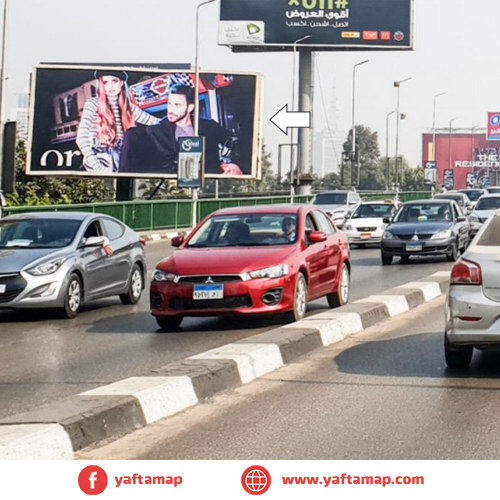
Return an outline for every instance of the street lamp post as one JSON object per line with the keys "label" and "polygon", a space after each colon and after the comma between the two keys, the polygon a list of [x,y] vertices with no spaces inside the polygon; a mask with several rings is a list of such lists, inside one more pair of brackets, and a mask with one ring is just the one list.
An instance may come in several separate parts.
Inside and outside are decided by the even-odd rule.
{"label": "street lamp post", "polygon": [[2,215],[2,207],[5,206],[5,201],[2,190],[2,185],[3,181],[2,176],[2,170],[1,165],[3,161],[3,138],[5,118],[6,85],[7,78],[6,73],[7,44],[8,30],[8,18],[9,0],[4,0],[3,34],[1,53],[0,85],[0,219]]}
{"label": "street lamp post", "polygon": [[456,117],[452,119],[451,119],[449,123],[449,161],[448,168],[451,170],[453,170],[452,163],[452,126],[453,122],[457,120],[460,117]]}
{"label": "street lamp post", "polygon": [[478,125],[471,128],[471,172],[473,175],[475,171],[474,160],[474,134],[475,130],[481,127],[481,126]]}
{"label": "street lamp post", "polygon": [[433,149],[432,160],[436,162],[436,107],[437,99],[442,96],[446,95],[445,91],[444,93],[437,94],[434,96],[433,115]]}
{"label": "street lamp post", "polygon": [[390,190],[389,189],[390,175],[390,169],[389,148],[389,119],[392,115],[396,113],[396,111],[391,111],[393,112],[388,113],[386,119],[386,191]]}
{"label": "street lamp post", "polygon": [[[353,173],[354,167],[356,148],[356,141],[355,118],[355,113],[356,83],[356,71],[359,66],[366,64],[370,61],[369,60],[365,60],[359,63],[358,63],[353,66],[353,85],[352,108],[352,136],[351,159],[351,179]],[[358,170],[358,182],[360,174]]]}
{"label": "street lamp post", "polygon": [[[195,64],[195,99],[194,120],[194,124],[193,128],[194,136],[198,136],[199,132],[199,98],[200,84],[199,47],[199,16],[201,8],[216,1],[217,0],[207,0],[197,5],[196,18],[196,31]],[[192,189],[191,191],[193,203],[192,214],[192,226],[195,227],[197,223],[197,209],[198,189]],[[216,193],[218,196],[218,190],[216,187]]]}
{"label": "street lamp post", "polygon": [[401,84],[411,80],[411,77],[403,80],[397,81],[394,82],[394,85],[397,89],[397,106],[396,129],[396,147],[395,158],[396,180],[396,189],[397,197],[399,194],[399,131],[401,115],[400,114],[400,90]]}
{"label": "street lamp post", "polygon": [[[293,44],[293,64],[292,87],[292,101],[291,112],[295,112],[296,100],[296,84],[297,72],[296,68],[297,50],[297,45],[301,42],[312,37],[312,35],[308,35],[296,40]],[[295,130],[293,127],[291,131],[290,146],[290,193],[292,204],[293,202],[294,190],[293,186],[294,180],[294,167],[295,151],[294,153]]]}

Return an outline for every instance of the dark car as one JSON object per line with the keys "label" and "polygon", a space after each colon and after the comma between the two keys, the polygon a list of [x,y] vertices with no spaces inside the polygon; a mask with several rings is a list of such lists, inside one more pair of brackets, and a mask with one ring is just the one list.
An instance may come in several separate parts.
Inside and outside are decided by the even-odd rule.
{"label": "dark car", "polygon": [[450,200],[425,200],[405,203],[399,210],[393,219],[383,221],[389,224],[383,236],[382,243],[382,265],[388,265],[392,264],[394,257],[400,257],[404,260],[408,260],[412,256],[446,255],[449,262],[457,260],[460,252],[466,249],[470,241],[470,227],[466,217],[456,203]]}

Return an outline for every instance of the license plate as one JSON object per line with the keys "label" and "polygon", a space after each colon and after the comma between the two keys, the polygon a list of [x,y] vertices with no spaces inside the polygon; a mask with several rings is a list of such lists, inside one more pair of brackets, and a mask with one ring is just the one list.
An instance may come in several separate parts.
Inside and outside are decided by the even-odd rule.
{"label": "license plate", "polygon": [[370,239],[372,235],[370,234],[372,233],[363,233],[360,235],[361,239]]}
{"label": "license plate", "polygon": [[418,252],[423,250],[423,244],[421,243],[408,243],[406,246],[406,251],[413,252]]}
{"label": "license plate", "polygon": [[204,300],[223,299],[223,295],[224,285],[220,284],[221,285],[194,285],[193,300]]}
{"label": "license plate", "polygon": [[2,294],[6,293],[6,285],[0,285],[0,294]]}

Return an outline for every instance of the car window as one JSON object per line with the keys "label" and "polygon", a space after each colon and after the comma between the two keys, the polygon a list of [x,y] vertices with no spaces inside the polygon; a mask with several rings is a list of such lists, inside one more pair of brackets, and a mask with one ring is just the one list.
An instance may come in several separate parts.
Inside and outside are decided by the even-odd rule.
{"label": "car window", "polygon": [[120,224],[110,219],[102,219],[103,224],[108,237],[110,241],[116,240],[122,237],[126,229]]}
{"label": "car window", "polygon": [[102,229],[100,223],[96,220],[91,223],[88,227],[85,232],[84,237],[86,239],[93,237],[98,237],[103,235]]}
{"label": "car window", "polygon": [[394,205],[390,204],[366,204],[364,205],[360,205],[356,210],[352,218],[354,219],[375,218],[382,218],[391,217],[395,210]]}
{"label": "car window", "polygon": [[463,216],[463,214],[460,207],[456,207],[458,206],[454,204],[453,207],[455,218],[456,220],[459,217]]}
{"label": "car window", "polygon": [[319,193],[316,197],[313,203],[315,205],[343,205],[347,204],[347,193]]}
{"label": "car window", "polygon": [[422,203],[411,203],[402,207],[395,218],[394,222],[399,223],[412,223],[435,222],[446,222],[452,220],[452,210],[449,203],[434,203],[430,204]]}
{"label": "car window", "polygon": [[478,203],[476,207],[476,210],[480,211],[489,210],[493,210],[500,209],[500,197],[494,197],[490,198],[481,198]]}
{"label": "car window", "polygon": [[317,223],[319,230],[329,235],[333,234],[333,229],[326,215],[321,212],[317,211],[314,212],[314,217]]}

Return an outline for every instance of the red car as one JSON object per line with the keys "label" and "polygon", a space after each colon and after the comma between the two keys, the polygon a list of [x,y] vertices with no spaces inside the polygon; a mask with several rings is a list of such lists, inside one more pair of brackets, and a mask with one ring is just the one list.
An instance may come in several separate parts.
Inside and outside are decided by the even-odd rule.
{"label": "red car", "polygon": [[179,248],[169,257],[158,264],[151,283],[151,312],[163,330],[178,328],[185,316],[216,316],[230,314],[286,313],[288,321],[298,321],[305,316],[307,302],[326,296],[330,307],[338,307],[347,303],[349,298],[351,263],[347,237],[337,230],[325,213],[311,206],[268,206],[231,208],[218,211],[203,220],[187,238],[179,237],[173,239],[172,245]]}

